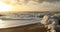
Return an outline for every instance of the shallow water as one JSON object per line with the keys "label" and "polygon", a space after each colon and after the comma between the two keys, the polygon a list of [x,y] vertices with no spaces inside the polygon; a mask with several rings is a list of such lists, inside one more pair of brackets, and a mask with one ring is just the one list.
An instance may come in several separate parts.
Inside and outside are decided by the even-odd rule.
{"label": "shallow water", "polygon": [[34,20],[1,20],[0,23],[0,28],[4,28],[13,27],[26,25],[38,23],[42,20],[40,19],[38,20],[34,19],[36,20],[32,19]]}

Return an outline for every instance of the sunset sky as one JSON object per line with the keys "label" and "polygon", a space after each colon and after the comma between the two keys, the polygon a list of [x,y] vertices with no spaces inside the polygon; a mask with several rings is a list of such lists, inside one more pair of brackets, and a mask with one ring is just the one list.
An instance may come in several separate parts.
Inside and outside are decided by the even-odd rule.
{"label": "sunset sky", "polygon": [[0,0],[0,12],[13,12],[11,11],[15,12],[19,12],[32,11],[60,11],[60,1],[58,0],[45,0],[43,1],[41,0],[40,3],[39,3],[35,1],[29,0],[26,4],[24,1],[20,1],[22,2],[18,4],[18,2],[14,0],[9,0],[11,1],[7,0]]}

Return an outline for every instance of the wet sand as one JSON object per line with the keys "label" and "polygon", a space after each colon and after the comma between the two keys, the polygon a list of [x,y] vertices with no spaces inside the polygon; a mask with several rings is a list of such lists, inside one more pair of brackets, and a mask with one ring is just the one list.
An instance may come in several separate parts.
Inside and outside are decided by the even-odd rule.
{"label": "wet sand", "polygon": [[10,28],[4,29],[0,29],[0,32],[47,32],[47,29],[43,26],[45,25],[39,24],[32,24],[34,25],[29,25],[21,27]]}

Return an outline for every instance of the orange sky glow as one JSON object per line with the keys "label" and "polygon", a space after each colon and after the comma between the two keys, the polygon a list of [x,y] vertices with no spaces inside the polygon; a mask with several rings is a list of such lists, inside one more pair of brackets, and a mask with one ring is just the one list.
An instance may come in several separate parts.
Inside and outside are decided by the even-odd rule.
{"label": "orange sky glow", "polygon": [[[32,11],[48,11],[52,10],[50,11],[56,10],[60,10],[57,8],[59,8],[57,4],[56,8],[54,5],[56,4],[52,5],[51,3],[47,2],[39,3],[32,1],[28,2],[30,3],[20,5],[16,3],[11,4],[10,2],[9,4],[7,0],[7,2],[1,1],[0,2],[0,12],[19,12]],[[51,4],[51,5],[50,6],[50,4]],[[54,6],[54,7],[53,8],[53,6]]]}

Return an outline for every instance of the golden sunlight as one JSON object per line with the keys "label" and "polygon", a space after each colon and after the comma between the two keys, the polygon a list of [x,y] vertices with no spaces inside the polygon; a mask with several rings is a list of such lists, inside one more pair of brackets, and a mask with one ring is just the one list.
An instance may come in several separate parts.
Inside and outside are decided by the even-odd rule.
{"label": "golden sunlight", "polygon": [[[34,1],[30,1],[28,3],[25,3],[24,1],[21,0],[21,3],[20,2],[17,2],[17,0],[16,1],[15,0],[2,0],[0,1],[0,11],[1,13],[3,12],[4,14],[7,12],[7,13],[15,13],[15,12],[25,12],[27,11],[30,12],[30,11],[39,11],[39,12],[43,12],[43,11],[50,11],[51,10],[52,11],[60,10],[59,8],[60,6],[59,4],[57,4],[57,1],[55,5],[54,2],[53,3],[47,2],[45,1],[41,3],[38,3]],[[6,12],[4,13],[4,12]],[[57,5],[56,4],[57,4]],[[59,5],[59,6],[58,6]]]}
{"label": "golden sunlight", "polygon": [[11,6],[6,4],[2,2],[0,2],[0,12],[4,12],[9,10],[11,7]]}

